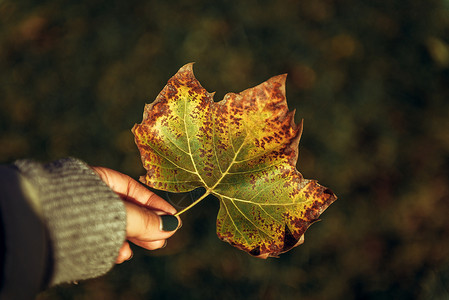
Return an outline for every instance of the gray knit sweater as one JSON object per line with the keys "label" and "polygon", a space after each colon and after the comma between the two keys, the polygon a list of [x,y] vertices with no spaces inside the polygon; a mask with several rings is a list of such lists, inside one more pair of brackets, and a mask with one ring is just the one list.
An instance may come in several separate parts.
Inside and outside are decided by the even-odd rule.
{"label": "gray knit sweater", "polygon": [[77,159],[69,158],[46,164],[42,164],[28,160],[17,161],[13,166],[0,166],[0,202],[4,253],[1,254],[3,260],[0,298],[22,299],[50,285],[100,276],[112,268],[126,234],[126,213],[122,200],[83,162]]}

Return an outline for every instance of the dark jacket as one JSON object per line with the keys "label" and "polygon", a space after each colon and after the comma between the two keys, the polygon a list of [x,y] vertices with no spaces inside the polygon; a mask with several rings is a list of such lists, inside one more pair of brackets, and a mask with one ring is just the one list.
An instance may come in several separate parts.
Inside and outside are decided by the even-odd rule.
{"label": "dark jacket", "polygon": [[33,299],[40,290],[59,283],[86,279],[102,275],[112,268],[126,234],[126,213],[122,200],[94,173],[92,169],[80,160],[69,158],[46,164],[42,164],[28,160],[17,161],[12,165],[0,166],[0,251],[0,299]]}

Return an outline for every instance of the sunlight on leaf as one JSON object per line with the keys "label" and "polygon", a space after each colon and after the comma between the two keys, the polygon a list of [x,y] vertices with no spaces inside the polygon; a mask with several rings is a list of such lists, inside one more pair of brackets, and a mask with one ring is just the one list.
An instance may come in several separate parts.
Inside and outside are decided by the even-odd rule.
{"label": "sunlight on leaf", "polygon": [[294,124],[294,111],[289,113],[285,96],[285,75],[276,76],[257,86],[238,93],[228,93],[221,102],[213,102],[213,94],[206,91],[194,76],[191,64],[187,64],[172,77],[153,103],[145,106],[142,123],[134,126],[132,130],[147,174],[141,178],[142,182],[154,188],[172,192],[187,192],[199,187],[205,187],[205,193],[179,214],[189,209],[210,194],[220,199],[220,208],[217,219],[217,234],[223,240],[255,256],[263,258],[279,255],[302,243],[304,232],[336,198],[332,191],[311,180],[304,179],[296,169],[298,154],[298,145],[302,131],[302,123]]}

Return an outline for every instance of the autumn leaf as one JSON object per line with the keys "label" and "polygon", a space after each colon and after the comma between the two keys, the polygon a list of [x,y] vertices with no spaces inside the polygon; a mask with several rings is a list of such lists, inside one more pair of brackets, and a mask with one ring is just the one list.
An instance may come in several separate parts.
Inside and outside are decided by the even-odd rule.
{"label": "autumn leaf", "polygon": [[296,168],[298,145],[302,131],[302,121],[298,126],[294,122],[294,111],[289,113],[285,96],[285,75],[276,76],[257,86],[238,93],[227,93],[221,102],[213,102],[213,93],[208,93],[194,76],[191,64],[187,64],[172,77],[153,103],[145,106],[142,124],[135,124],[132,130],[147,174],[141,177],[141,181],[154,188],[172,192],[186,192],[202,186],[207,191],[200,198],[178,214],[182,213],[211,194],[220,199],[220,207],[217,219],[217,236],[252,255],[264,258],[278,255],[302,243],[305,231],[336,198],[332,191],[320,185],[314,180],[306,180]]}

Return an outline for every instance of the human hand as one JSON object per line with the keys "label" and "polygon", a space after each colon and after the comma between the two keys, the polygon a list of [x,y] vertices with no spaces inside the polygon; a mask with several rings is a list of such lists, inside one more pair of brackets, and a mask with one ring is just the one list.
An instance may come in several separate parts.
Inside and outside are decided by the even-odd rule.
{"label": "human hand", "polygon": [[180,226],[181,222],[179,217],[174,216],[176,209],[167,202],[152,192],[130,177],[117,171],[102,167],[91,167],[109,187],[121,197],[124,202],[126,208],[127,218],[126,233],[127,239],[122,246],[115,263],[121,263],[132,258],[133,254],[128,241],[140,246],[149,250],[153,250],[163,248],[166,244],[167,240]]}

